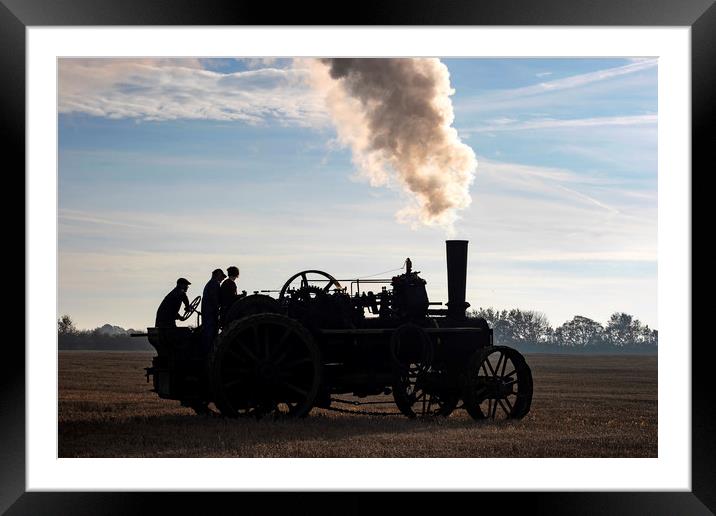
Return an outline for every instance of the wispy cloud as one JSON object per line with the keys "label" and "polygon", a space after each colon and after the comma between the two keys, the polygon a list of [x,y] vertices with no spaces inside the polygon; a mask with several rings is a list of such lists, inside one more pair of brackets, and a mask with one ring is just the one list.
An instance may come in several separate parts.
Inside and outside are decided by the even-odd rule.
{"label": "wispy cloud", "polygon": [[[560,94],[573,90],[577,91],[589,87],[595,87],[601,84],[612,84],[610,80],[632,76],[638,77],[640,72],[650,70],[658,65],[658,60],[653,58],[646,58],[628,62],[624,65],[596,71],[568,76],[523,87],[493,91],[466,98],[456,103],[456,113],[503,111],[513,108],[541,108],[553,106],[555,102],[555,93]],[[563,97],[556,102],[567,102]]]}
{"label": "wispy cloud", "polygon": [[544,118],[525,121],[519,121],[507,118],[500,118],[493,120],[487,125],[469,128],[461,128],[461,131],[470,132],[483,132],[512,131],[536,129],[575,128],[595,127],[604,126],[620,126],[649,125],[656,124],[658,119],[657,115],[653,114],[647,115],[624,116],[606,117],[599,117],[575,119],[556,119]]}
{"label": "wispy cloud", "polygon": [[73,59],[60,59],[59,70],[59,113],[80,113],[116,119],[131,118],[152,121],[183,119],[200,119],[226,121],[239,121],[256,124],[273,118],[283,124],[300,125],[324,124],[327,120],[323,100],[310,89],[306,83],[307,71],[299,68],[283,68],[269,67],[230,73],[206,69],[201,59],[153,59]]}
{"label": "wispy cloud", "polygon": [[75,223],[96,225],[103,226],[115,226],[134,230],[139,229],[146,229],[147,226],[143,224],[131,223],[106,217],[98,216],[84,212],[75,210],[60,209],[58,217],[61,225],[63,222],[72,224]]}
{"label": "wispy cloud", "polygon": [[478,174],[488,175],[503,182],[508,181],[517,181],[526,188],[533,188],[542,185],[549,185],[553,187],[558,184],[570,183],[593,184],[598,184],[604,180],[599,178],[577,173],[571,170],[563,168],[528,165],[491,160],[485,157],[479,157],[480,167]]}
{"label": "wispy cloud", "polygon": [[462,227],[463,235],[480,242],[480,258],[498,264],[507,261],[537,262],[598,261],[636,262],[656,260],[656,199],[642,190],[616,184],[614,180],[563,169],[492,161],[477,156],[481,163],[476,180],[475,203],[466,216]]}
{"label": "wispy cloud", "polygon": [[638,72],[656,66],[658,62],[657,59],[644,59],[621,66],[582,74],[574,75],[550,81],[524,87],[507,90],[491,95],[497,97],[515,96],[520,97],[539,94],[546,92],[552,92],[584,86],[588,84]]}

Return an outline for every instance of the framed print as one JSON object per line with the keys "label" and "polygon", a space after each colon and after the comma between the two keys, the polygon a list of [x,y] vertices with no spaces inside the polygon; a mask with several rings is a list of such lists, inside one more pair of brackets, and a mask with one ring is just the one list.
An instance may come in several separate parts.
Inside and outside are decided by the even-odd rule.
{"label": "framed print", "polygon": [[[485,506],[501,507],[505,490],[544,513],[710,514],[715,506],[708,348],[691,338],[691,165],[711,157],[715,10],[711,2],[641,4],[467,3],[366,6],[346,21],[291,7],[272,13],[252,5],[155,4],[6,2],[1,6],[6,119],[8,148],[25,164],[27,201],[26,348],[5,364],[2,507],[10,514],[38,513],[51,504],[54,513],[122,513],[156,500],[188,510],[215,495],[225,500],[278,490],[289,507],[319,496],[296,491],[349,491],[350,511],[361,512],[379,502],[377,491],[461,492]],[[140,491],[196,491],[192,500]]]}

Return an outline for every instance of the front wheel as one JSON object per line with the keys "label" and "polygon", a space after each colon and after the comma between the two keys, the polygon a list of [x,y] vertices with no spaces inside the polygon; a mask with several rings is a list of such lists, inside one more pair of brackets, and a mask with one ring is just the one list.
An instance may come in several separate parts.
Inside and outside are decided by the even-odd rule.
{"label": "front wheel", "polygon": [[464,396],[464,407],[473,419],[479,420],[488,419],[521,419],[529,412],[533,393],[533,384],[531,371],[524,358],[517,350],[504,346],[490,346],[476,352],[471,358],[468,367]]}

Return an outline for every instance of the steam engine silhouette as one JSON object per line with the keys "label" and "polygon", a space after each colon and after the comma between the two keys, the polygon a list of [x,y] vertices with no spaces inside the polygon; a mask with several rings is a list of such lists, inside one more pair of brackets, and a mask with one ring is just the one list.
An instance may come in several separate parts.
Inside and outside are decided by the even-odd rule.
{"label": "steam engine silhouette", "polygon": [[[428,300],[425,283],[407,258],[403,274],[383,279],[337,279],[324,271],[302,270],[287,280],[276,297],[257,292],[237,300],[225,314],[221,330],[208,356],[199,354],[201,327],[149,328],[146,334],[158,353],[146,375],[153,378],[153,390],[162,398],[178,400],[200,412],[213,402],[223,416],[306,416],[313,407],[330,408],[335,395],[348,393],[360,397],[390,393],[400,412],[409,417],[447,416],[457,408],[463,408],[475,419],[523,418],[529,411],[532,397],[532,374],[522,355],[510,347],[493,345],[492,330],[484,319],[466,317],[467,240],[447,240],[448,301],[445,308]],[[196,298],[185,318],[200,304]]]}

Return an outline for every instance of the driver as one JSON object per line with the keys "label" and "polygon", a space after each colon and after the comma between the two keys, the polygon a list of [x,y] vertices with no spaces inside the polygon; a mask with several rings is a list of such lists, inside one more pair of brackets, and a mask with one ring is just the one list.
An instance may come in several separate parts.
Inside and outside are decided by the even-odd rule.
{"label": "driver", "polygon": [[176,320],[182,318],[178,312],[183,302],[186,310],[189,306],[189,301],[187,295],[188,287],[190,283],[186,278],[179,278],[176,283],[176,287],[165,296],[157,311],[155,325],[157,327],[176,327]]}

